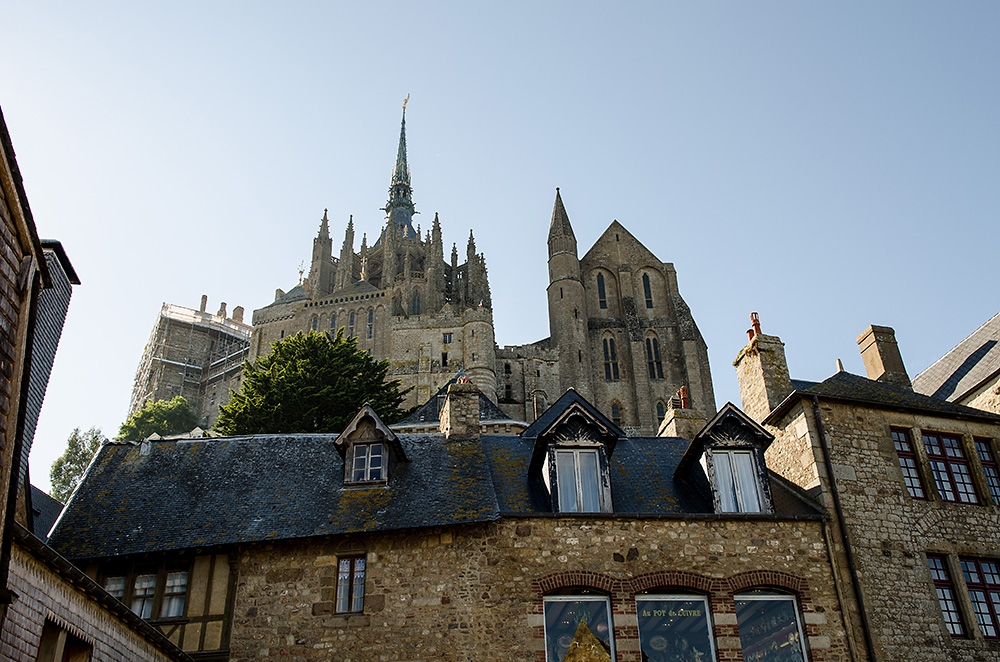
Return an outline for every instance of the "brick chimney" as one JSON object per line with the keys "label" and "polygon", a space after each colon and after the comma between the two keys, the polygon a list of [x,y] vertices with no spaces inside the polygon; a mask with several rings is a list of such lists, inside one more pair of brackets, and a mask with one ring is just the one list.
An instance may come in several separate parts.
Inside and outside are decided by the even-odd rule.
{"label": "brick chimney", "polygon": [[784,350],[784,346],[779,337],[766,335],[761,332],[758,313],[751,313],[752,328],[747,331],[749,341],[745,348],[741,349],[733,363],[736,369],[741,393],[742,410],[755,421],[760,422],[782,401],[793,391]]}
{"label": "brick chimney", "polygon": [[444,435],[446,439],[478,440],[480,436],[480,421],[479,412],[480,391],[471,381],[468,377],[463,375],[456,383],[449,386],[446,398],[440,413],[440,430]]}
{"label": "brick chimney", "polygon": [[688,440],[692,440],[697,433],[706,425],[707,419],[701,411],[690,408],[689,398],[687,392],[687,387],[682,387],[675,396],[670,399],[666,413],[657,433],[657,437],[676,437]]}
{"label": "brick chimney", "polygon": [[894,328],[883,326],[871,325],[856,339],[862,356],[868,378],[874,380],[895,385],[912,391],[912,385],[907,373],[895,337]]}

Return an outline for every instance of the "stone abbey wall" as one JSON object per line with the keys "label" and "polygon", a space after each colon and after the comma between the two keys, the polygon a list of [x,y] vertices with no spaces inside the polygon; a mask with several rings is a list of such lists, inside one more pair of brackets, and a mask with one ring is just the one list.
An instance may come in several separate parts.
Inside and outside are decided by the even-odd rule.
{"label": "stone abbey wall", "polygon": [[[428,660],[544,660],[543,595],[585,589],[611,597],[617,661],[640,662],[635,595],[667,589],[708,595],[719,660],[740,659],[740,643],[732,594],[755,587],[777,588],[796,594],[812,662],[850,659],[820,521],[699,518],[678,520],[545,517],[407,533],[254,545],[241,551],[231,650],[231,660]],[[338,555],[367,554],[364,613],[349,615],[334,614]]]}

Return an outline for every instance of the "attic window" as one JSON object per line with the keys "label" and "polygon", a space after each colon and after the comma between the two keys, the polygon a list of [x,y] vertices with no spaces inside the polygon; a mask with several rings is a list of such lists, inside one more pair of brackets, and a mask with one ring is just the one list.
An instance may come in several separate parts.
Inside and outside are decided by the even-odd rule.
{"label": "attic window", "polygon": [[601,512],[601,486],[598,453],[597,449],[575,449],[573,450],[559,450],[555,451],[556,463],[556,475],[558,491],[559,512]]}
{"label": "attic window", "polygon": [[351,450],[351,482],[373,482],[386,480],[385,463],[385,447],[383,443],[354,444]]}
{"label": "attic window", "polygon": [[753,452],[749,450],[713,450],[712,455],[715,468],[717,487],[722,512],[761,512],[761,500]]}

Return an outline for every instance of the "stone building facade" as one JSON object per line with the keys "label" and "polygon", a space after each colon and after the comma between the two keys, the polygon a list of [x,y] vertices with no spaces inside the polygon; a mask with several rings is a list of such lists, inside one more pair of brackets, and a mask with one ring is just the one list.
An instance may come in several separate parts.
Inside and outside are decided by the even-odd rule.
{"label": "stone building facade", "polygon": [[581,259],[573,230],[558,190],[549,235],[549,302],[550,337],[527,345],[496,347],[490,290],[484,254],[478,253],[471,230],[462,264],[455,244],[447,261],[437,214],[425,236],[412,222],[415,212],[406,148],[404,112],[397,157],[385,210],[387,219],[376,241],[370,247],[365,235],[357,253],[353,216],[348,222],[340,252],[335,254],[326,211],[314,242],[308,276],[288,292],[278,289],[273,303],[254,311],[250,358],[266,354],[274,341],[300,331],[344,331],[358,339],[359,347],[391,362],[393,377],[412,390],[405,405],[421,405],[461,370],[512,419],[532,422],[568,388],[573,387],[634,434],[655,435],[669,400],[681,386],[688,388],[694,407],[711,415],[716,409],[705,343],[678,289],[674,265],[660,261],[616,220]]}
{"label": "stone building facade", "polygon": [[201,427],[207,429],[218,419],[218,406],[228,402],[231,390],[238,389],[242,375],[242,367],[249,354],[251,327],[243,322],[244,308],[237,306],[229,317],[225,301],[215,315],[207,312],[207,296],[202,296],[200,309],[196,310],[176,305],[164,303],[145,348],[136,375],[128,415],[135,413],[149,400],[167,400],[180,395],[187,400]]}
{"label": "stone building facade", "polygon": [[855,649],[864,653],[862,659],[895,660],[1000,660],[1000,474],[996,465],[1000,450],[1000,416],[913,392],[891,327],[870,326],[858,339],[868,374],[867,378],[840,372],[820,383],[790,380],[780,338],[762,334],[755,318],[749,341],[735,361],[745,410],[776,436],[767,453],[767,465],[820,500],[832,515],[831,535],[839,589],[853,608],[845,610]]}
{"label": "stone building facade", "polygon": [[[669,437],[630,437],[574,391],[569,391],[520,434],[483,434],[476,414],[484,397],[470,380],[460,380],[449,387],[438,433],[394,433],[366,406],[340,435],[286,435],[106,444],[53,533],[51,543],[101,583],[124,587],[123,601],[133,600],[143,574],[187,573],[186,610],[175,620],[159,614],[170,599],[167,581],[157,582],[149,615],[152,626],[190,628],[204,619],[205,594],[222,592],[214,604],[225,605],[218,650],[205,647],[208,639],[171,634],[195,658],[216,660],[526,660],[563,662],[571,645],[590,632],[614,661],[671,660],[854,660],[830,560],[826,514],[803,491],[766,470],[763,453],[772,437],[729,404],[691,440]],[[750,473],[725,474],[737,455],[749,461]],[[130,506],[108,519],[107,508],[132,494]]]}

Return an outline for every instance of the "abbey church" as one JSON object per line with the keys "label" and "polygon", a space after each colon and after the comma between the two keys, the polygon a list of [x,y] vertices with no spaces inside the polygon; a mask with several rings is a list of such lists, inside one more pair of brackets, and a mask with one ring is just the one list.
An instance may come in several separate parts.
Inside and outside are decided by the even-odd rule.
{"label": "abbey church", "polygon": [[273,342],[302,330],[339,330],[358,339],[359,347],[391,362],[392,374],[411,390],[405,406],[423,405],[461,370],[510,420],[532,422],[571,385],[623,429],[636,433],[655,434],[673,397],[683,389],[690,407],[710,416],[716,412],[706,345],[680,292],[673,264],[662,262],[615,220],[582,258],[561,195],[557,189],[548,240],[550,337],[526,345],[497,347],[495,338],[490,288],[484,254],[478,252],[471,230],[463,263],[454,244],[447,260],[438,215],[424,237],[413,224],[415,208],[407,159],[405,111],[381,234],[370,246],[365,235],[357,251],[353,217],[348,222],[339,254],[335,254],[326,211],[314,239],[309,275],[289,291],[277,290],[274,302],[254,311],[249,359],[266,354]]}

